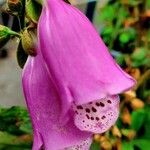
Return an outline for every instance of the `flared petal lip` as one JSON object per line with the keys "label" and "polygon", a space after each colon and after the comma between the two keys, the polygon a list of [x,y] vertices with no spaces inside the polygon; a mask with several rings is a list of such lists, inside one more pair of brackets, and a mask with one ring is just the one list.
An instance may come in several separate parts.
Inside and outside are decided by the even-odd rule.
{"label": "flared petal lip", "polygon": [[117,90],[115,90],[108,93],[106,93],[102,92],[102,93],[98,91],[95,91],[88,93],[88,96],[85,95],[83,98],[81,97],[78,99],[76,99],[75,104],[80,105],[90,102],[94,100],[97,100],[108,97],[108,96],[117,95],[118,95],[127,91],[133,88],[136,84],[137,83],[135,79],[134,81],[134,79],[130,77],[130,79],[132,83],[127,86],[123,87],[125,88],[120,88],[120,90],[115,91]]}

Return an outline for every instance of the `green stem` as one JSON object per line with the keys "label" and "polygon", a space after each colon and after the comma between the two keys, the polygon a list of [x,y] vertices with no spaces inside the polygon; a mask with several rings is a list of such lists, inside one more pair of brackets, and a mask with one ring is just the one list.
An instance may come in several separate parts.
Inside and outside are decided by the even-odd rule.
{"label": "green stem", "polygon": [[9,33],[14,36],[16,36],[20,38],[22,36],[20,34],[14,31],[10,31]]}
{"label": "green stem", "polygon": [[22,0],[22,4],[23,6],[21,15],[18,17],[21,29],[21,30],[24,29],[25,25],[25,10],[26,0]]}

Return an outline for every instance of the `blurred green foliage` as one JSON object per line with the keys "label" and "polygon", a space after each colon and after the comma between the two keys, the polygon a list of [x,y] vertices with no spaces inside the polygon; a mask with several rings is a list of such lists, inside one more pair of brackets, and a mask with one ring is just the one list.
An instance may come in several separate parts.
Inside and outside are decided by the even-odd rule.
{"label": "blurred green foliage", "polygon": [[0,108],[0,150],[10,150],[11,147],[11,150],[29,150],[31,149],[32,141],[32,130],[30,121],[27,110],[25,108],[17,107],[13,107],[9,108]]}
{"label": "blurred green foliage", "polygon": [[95,135],[94,138],[95,141],[92,146],[91,150],[100,150],[98,149],[107,150],[112,150],[110,149],[119,150],[150,150],[150,27],[150,0],[110,0],[106,5],[99,9],[99,14],[98,18],[103,26],[101,30],[101,35],[104,41],[109,48],[112,54],[118,63],[123,67],[125,71],[132,75],[137,81],[137,84],[132,91],[127,92],[121,95],[121,101],[120,116],[115,126],[109,131],[101,135]]}
{"label": "blurred green foliage", "polygon": [[[149,29],[150,23],[150,4],[149,0],[117,0],[119,1],[110,0],[104,7],[99,10],[100,12],[98,18],[101,22],[103,25],[103,27],[101,31],[101,35],[104,41],[109,48],[117,51],[124,54],[131,55],[132,55],[131,60],[131,66],[136,67],[144,66],[149,67],[150,63],[150,50],[149,52],[150,44],[150,33]],[[118,59],[117,57],[116,55],[116,59]]]}

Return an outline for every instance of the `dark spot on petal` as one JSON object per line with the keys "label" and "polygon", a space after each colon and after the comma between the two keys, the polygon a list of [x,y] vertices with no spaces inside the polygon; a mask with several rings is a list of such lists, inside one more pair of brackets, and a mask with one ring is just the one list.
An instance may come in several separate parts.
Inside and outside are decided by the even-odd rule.
{"label": "dark spot on petal", "polygon": [[99,119],[100,118],[96,117],[96,120],[99,121]]}
{"label": "dark spot on petal", "polygon": [[92,102],[89,102],[89,104],[92,104]]}
{"label": "dark spot on petal", "polygon": [[84,119],[83,122],[85,122]]}
{"label": "dark spot on petal", "polygon": [[90,109],[88,108],[85,109],[87,113],[90,113]]}
{"label": "dark spot on petal", "polygon": [[91,117],[91,120],[94,120],[94,117]]}
{"label": "dark spot on petal", "polygon": [[110,105],[112,103],[111,100],[107,100],[107,101]]}
{"label": "dark spot on petal", "polygon": [[87,119],[90,119],[89,115],[86,114]]}
{"label": "dark spot on petal", "polygon": [[103,107],[105,106],[104,103],[100,102],[100,106]]}
{"label": "dark spot on petal", "polygon": [[107,117],[103,116],[102,115],[101,119],[105,119]]}
{"label": "dark spot on petal", "polygon": [[76,109],[82,109],[84,108],[80,105],[76,107],[78,108]]}
{"label": "dark spot on petal", "polygon": [[95,112],[97,112],[97,110],[93,107],[92,106],[92,111]]}
{"label": "dark spot on petal", "polygon": [[77,113],[79,112],[75,111],[76,114],[79,114]]}
{"label": "dark spot on petal", "polygon": [[96,106],[100,106],[101,105],[97,102],[96,101]]}

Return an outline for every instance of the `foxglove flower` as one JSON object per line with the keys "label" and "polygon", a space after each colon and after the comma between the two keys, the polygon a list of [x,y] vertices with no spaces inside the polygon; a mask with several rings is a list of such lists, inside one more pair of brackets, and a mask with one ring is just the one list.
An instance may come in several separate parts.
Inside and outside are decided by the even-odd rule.
{"label": "foxglove flower", "polygon": [[119,99],[118,94],[131,88],[135,83],[134,79],[120,69],[109,53],[107,48],[90,22],[79,10],[61,0],[47,0],[44,5],[38,24],[38,40],[36,48],[37,55],[34,57],[29,56],[23,71],[23,87],[24,93],[31,118],[34,131],[34,137],[33,150],[40,150],[42,147],[46,150],[88,150],[92,140],[92,133],[102,133],[108,130],[116,121],[119,113]]}

